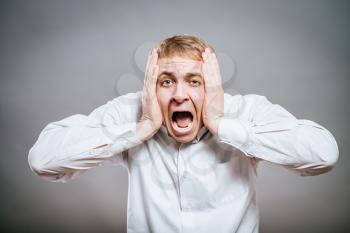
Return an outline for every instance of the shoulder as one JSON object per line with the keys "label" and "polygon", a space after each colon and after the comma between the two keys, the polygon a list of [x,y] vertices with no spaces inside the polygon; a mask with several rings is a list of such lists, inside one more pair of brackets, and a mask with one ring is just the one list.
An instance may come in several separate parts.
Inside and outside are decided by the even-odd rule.
{"label": "shoulder", "polygon": [[241,111],[244,109],[249,109],[260,106],[261,105],[265,103],[269,102],[265,96],[256,94],[250,94],[242,95],[240,94],[232,95],[228,93],[224,93],[224,104],[225,112],[230,112]]}
{"label": "shoulder", "polygon": [[225,102],[227,101],[231,101],[235,102],[244,101],[251,102],[258,101],[263,99],[267,99],[266,96],[255,94],[247,94],[243,95],[239,94],[234,95],[225,92],[224,95]]}

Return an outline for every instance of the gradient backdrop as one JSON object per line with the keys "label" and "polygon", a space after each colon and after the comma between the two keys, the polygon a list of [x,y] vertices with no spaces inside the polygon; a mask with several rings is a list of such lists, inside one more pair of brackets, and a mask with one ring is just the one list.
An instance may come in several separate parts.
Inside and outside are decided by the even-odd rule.
{"label": "gradient backdrop", "polygon": [[0,142],[1,150],[0,185],[1,189],[0,232],[126,232],[127,172],[121,167],[101,167],[90,171],[79,178],[64,184],[48,182],[40,179],[31,172],[27,162],[28,152],[42,130],[49,122],[56,121],[76,113],[86,114],[116,96],[133,91],[141,90],[146,51],[154,43],[173,34],[193,34],[203,38],[213,45],[220,54],[225,90],[231,93],[254,93],[267,96],[272,102],[280,104],[297,117],[316,121],[331,131],[337,140],[340,152],[340,158],[336,167],[329,173],[314,177],[301,177],[282,168],[263,162],[258,171],[258,198],[260,209],[260,229],[262,233],[287,232],[349,232],[349,205],[350,189],[348,180],[350,176],[349,161],[350,144],[349,139],[349,110],[350,64],[349,1],[300,1],[265,0],[261,1],[151,1],[47,1],[0,1]]}

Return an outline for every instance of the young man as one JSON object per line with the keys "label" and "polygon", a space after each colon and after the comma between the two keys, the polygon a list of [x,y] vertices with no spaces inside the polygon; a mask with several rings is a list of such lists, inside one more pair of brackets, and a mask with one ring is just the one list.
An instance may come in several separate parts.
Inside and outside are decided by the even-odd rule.
{"label": "young man", "polygon": [[33,171],[40,176],[52,181],[64,182],[79,175],[89,169],[103,164],[110,163],[123,165],[129,171],[128,232],[245,232],[258,232],[258,212],[255,189],[256,171],[259,160],[265,160],[283,166],[303,176],[316,175],[329,171],[335,164],[338,158],[338,150],[336,142],[330,132],[320,125],[308,120],[298,120],[281,106],[270,103],[265,97],[256,95],[234,95],[224,94],[218,63],[214,50],[205,42],[198,38],[191,36],[179,35],[163,40],[149,55],[146,71],[143,92],[133,93],[118,97],[96,109],[89,115],[74,115],[57,122],[51,123],[45,127],[29,153],[29,163]]}

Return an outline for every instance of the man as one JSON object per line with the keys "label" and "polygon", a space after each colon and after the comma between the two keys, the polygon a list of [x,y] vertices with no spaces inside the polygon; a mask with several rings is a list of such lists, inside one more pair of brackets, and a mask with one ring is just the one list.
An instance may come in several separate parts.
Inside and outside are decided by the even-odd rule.
{"label": "man", "polygon": [[218,62],[213,48],[201,39],[192,36],[180,35],[163,40],[149,55],[142,93],[132,93],[118,97],[96,109],[89,115],[74,115],[46,126],[29,153],[29,163],[33,171],[40,176],[52,181],[64,182],[77,176],[89,169],[106,163],[119,164],[127,168],[129,175],[128,220],[128,232],[258,232],[258,212],[255,190],[256,171],[259,161],[264,160],[283,166],[303,176],[316,175],[329,171],[335,164],[338,158],[338,150],[336,142],[330,132],[320,125],[308,120],[298,120],[281,106],[270,103],[265,97],[256,95],[238,95],[232,96],[223,92]]}

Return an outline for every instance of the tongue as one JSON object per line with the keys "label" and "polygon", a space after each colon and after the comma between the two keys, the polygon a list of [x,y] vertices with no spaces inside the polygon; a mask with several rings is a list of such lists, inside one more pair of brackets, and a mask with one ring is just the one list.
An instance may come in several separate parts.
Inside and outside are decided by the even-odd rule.
{"label": "tongue", "polygon": [[191,120],[191,117],[189,113],[185,112],[181,113],[177,113],[175,119],[175,120],[177,124],[180,128],[186,128],[189,124]]}

